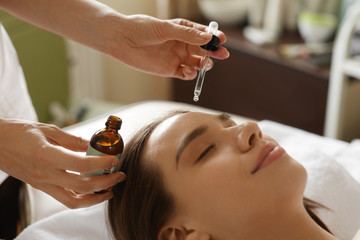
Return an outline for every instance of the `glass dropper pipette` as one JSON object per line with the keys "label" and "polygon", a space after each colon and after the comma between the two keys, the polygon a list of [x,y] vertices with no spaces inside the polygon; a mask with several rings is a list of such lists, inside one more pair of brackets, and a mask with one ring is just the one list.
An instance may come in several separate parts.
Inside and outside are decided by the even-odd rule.
{"label": "glass dropper pipette", "polygon": [[[196,83],[194,91],[194,96],[193,100],[196,102],[199,101],[199,96],[200,96],[203,84],[207,66],[209,61],[209,54],[207,53],[203,58],[202,56],[201,63],[202,69],[200,69],[198,74]],[[207,32],[215,36],[217,36],[216,35],[218,28],[218,24],[214,21],[213,21],[209,24]]]}

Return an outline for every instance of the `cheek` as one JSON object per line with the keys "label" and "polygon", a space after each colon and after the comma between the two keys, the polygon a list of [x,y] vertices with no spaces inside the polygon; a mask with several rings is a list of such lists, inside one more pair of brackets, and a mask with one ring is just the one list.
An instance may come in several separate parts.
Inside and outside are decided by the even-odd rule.
{"label": "cheek", "polygon": [[[239,159],[239,155],[235,160],[232,156],[228,156],[225,160],[224,157],[218,158],[213,158],[188,171],[184,175],[181,189],[182,196],[186,198],[183,202],[190,205],[196,209],[213,209],[214,212],[217,209],[222,209],[222,211],[226,211],[233,210],[235,205],[247,202],[248,192],[255,188],[247,172],[247,168],[244,164],[244,160]],[[227,210],[222,208],[229,208]]]}
{"label": "cheek", "polygon": [[226,213],[235,215],[250,216],[256,212],[255,209],[262,213],[272,208],[276,209],[276,206],[281,206],[285,203],[292,204],[295,202],[302,201],[303,193],[305,188],[307,176],[305,169],[296,161],[292,159],[288,159],[278,164],[271,169],[269,168],[259,173],[258,177],[249,173],[249,167],[246,163],[246,159],[239,159],[239,156],[236,160],[228,158],[220,160],[214,159],[210,162],[204,163],[201,167],[192,169],[185,174],[180,187],[180,198],[185,207],[192,212],[197,212],[205,215],[209,212],[214,215]]}
{"label": "cheek", "polygon": [[246,158],[235,154],[224,153],[220,153],[212,156],[188,173],[196,179],[200,186],[211,186],[221,188],[226,188],[234,186],[240,186],[248,181],[249,175],[247,172],[248,167],[246,165]]}
{"label": "cheek", "polygon": [[253,214],[253,210],[257,207],[254,202],[253,198],[258,188],[255,183],[245,171],[246,168],[238,158],[236,163],[230,161],[222,160],[220,163],[214,159],[210,162],[204,163],[201,167],[192,169],[182,176],[182,183],[179,183],[176,194],[177,204],[182,213],[208,226],[218,227],[222,224],[226,226],[233,224],[241,219],[246,219]]}

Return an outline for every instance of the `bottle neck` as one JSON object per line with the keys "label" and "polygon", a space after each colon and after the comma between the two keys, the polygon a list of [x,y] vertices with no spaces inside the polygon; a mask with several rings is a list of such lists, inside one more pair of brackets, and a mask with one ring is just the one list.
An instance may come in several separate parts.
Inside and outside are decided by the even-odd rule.
{"label": "bottle neck", "polygon": [[106,126],[105,130],[108,131],[116,132],[117,133],[119,129],[109,126]]}
{"label": "bottle neck", "polygon": [[121,119],[115,116],[109,116],[109,118],[107,120],[105,126],[106,124],[106,129],[113,129],[114,131],[118,131],[121,127],[122,122]]}

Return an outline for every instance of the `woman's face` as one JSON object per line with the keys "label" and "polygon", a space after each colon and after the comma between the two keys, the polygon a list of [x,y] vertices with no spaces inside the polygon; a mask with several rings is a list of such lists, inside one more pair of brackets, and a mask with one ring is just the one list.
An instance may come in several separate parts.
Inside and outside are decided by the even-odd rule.
{"label": "woman's face", "polygon": [[294,160],[270,137],[264,136],[255,122],[248,122],[238,125],[224,115],[218,115],[190,112],[172,117],[166,120],[157,127],[151,135],[144,149],[145,165],[159,168],[166,190],[170,192],[174,198],[176,207],[174,215],[179,222],[190,227],[212,232],[212,234],[221,236],[241,226],[247,227],[252,226],[260,227],[266,218],[278,217],[281,213],[301,204],[306,181],[306,172],[303,167]]}

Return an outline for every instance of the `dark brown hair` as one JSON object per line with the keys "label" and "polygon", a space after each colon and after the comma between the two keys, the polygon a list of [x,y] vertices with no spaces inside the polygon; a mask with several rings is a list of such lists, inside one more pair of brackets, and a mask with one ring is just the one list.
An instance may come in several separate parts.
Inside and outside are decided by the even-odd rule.
{"label": "dark brown hair", "polygon": [[[127,174],[127,180],[118,184],[113,188],[114,198],[109,201],[108,208],[108,216],[113,236],[118,240],[156,240],[158,232],[170,217],[174,208],[174,202],[170,193],[166,191],[162,181],[160,171],[155,167],[150,167],[144,164],[146,160],[142,154],[143,148],[148,138],[156,127],[165,120],[175,115],[185,113],[185,111],[175,111],[145,126],[136,133],[126,145],[122,157],[122,165],[120,170]],[[323,206],[309,199],[304,198],[303,202],[308,213],[315,222],[324,229],[330,232],[326,226],[317,216],[313,210]]]}
{"label": "dark brown hair", "polygon": [[142,150],[149,136],[158,125],[166,119],[178,114],[184,113],[184,111],[176,111],[165,116],[145,126],[136,133],[126,145],[122,157],[122,165],[120,170],[128,175],[126,181],[118,184],[113,188],[114,198],[109,201],[108,208],[108,214],[110,223],[114,237],[118,240],[153,240],[157,239],[157,233],[166,222],[170,216],[174,207],[172,198],[163,186],[159,171],[155,168],[145,167],[143,163],[147,161],[142,158]]}

